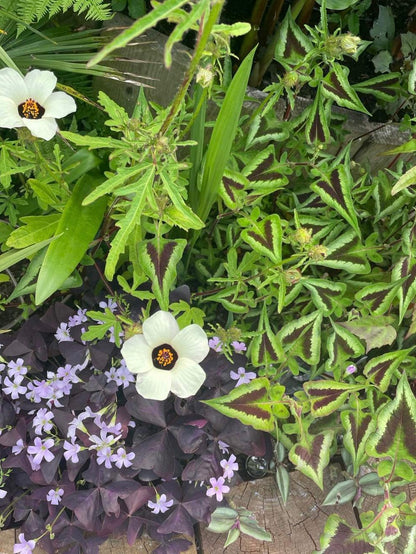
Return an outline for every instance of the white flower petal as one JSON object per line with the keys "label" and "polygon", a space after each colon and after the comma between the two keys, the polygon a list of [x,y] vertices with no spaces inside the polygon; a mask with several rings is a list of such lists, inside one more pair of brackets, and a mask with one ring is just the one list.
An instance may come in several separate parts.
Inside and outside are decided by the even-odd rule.
{"label": "white flower petal", "polygon": [[19,116],[16,103],[11,99],[7,97],[0,96],[0,127],[9,128],[21,127],[25,125],[24,124],[21,117]]}
{"label": "white flower petal", "polygon": [[60,118],[64,117],[70,113],[75,112],[77,108],[75,101],[72,97],[67,94],[63,92],[55,92],[50,95],[47,99],[43,105],[45,109],[44,117]]}
{"label": "white flower petal", "polygon": [[56,122],[52,117],[42,117],[42,119],[27,119],[23,117],[22,120],[25,126],[27,127],[34,137],[39,137],[44,139],[49,140],[55,136],[58,129]]}
{"label": "white flower petal", "polygon": [[191,325],[184,327],[175,337],[172,341],[171,344],[177,353],[179,357],[186,357],[196,362],[200,362],[205,359],[209,351],[208,339],[206,334],[202,328],[195,324],[191,324]]}
{"label": "white flower petal", "polygon": [[170,373],[172,382],[171,387],[171,391],[179,397],[184,398],[195,395],[205,381],[206,375],[200,365],[189,359],[185,358],[180,358],[175,365],[174,369]]}
{"label": "white flower petal", "polygon": [[43,71],[35,69],[25,74],[24,81],[26,85],[29,96],[31,98],[40,104],[44,107],[44,104],[55,88],[57,81],[56,75],[49,71]]}
{"label": "white flower petal", "polygon": [[121,349],[121,353],[126,363],[127,367],[131,373],[142,373],[147,372],[154,368],[151,355],[152,355],[152,350],[147,343],[143,335],[137,334],[125,341]]}
{"label": "white flower petal", "polygon": [[143,334],[149,346],[153,348],[165,343],[170,344],[173,339],[179,332],[179,327],[173,315],[168,312],[160,310],[144,321],[143,326]]}
{"label": "white flower petal", "polygon": [[9,68],[5,68],[0,70],[0,96],[5,96],[13,100],[18,105],[22,102],[28,98],[28,93],[26,85],[22,76],[18,72],[13,69]]}
{"label": "white flower petal", "polygon": [[155,400],[165,400],[169,394],[171,387],[171,372],[157,369],[152,369],[151,371],[137,376],[136,384],[136,388],[139,394],[145,398]]}

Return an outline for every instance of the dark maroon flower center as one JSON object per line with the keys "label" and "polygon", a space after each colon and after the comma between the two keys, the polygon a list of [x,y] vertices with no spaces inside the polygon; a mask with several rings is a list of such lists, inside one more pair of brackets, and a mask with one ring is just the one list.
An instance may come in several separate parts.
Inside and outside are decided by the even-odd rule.
{"label": "dark maroon flower center", "polygon": [[156,368],[165,370],[169,370],[173,369],[178,358],[176,351],[168,344],[163,344],[153,349],[152,353],[152,357],[153,363]]}
{"label": "dark maroon flower center", "polygon": [[18,106],[18,112],[20,116],[27,119],[41,119],[45,112],[45,109],[37,102],[31,98],[29,98]]}

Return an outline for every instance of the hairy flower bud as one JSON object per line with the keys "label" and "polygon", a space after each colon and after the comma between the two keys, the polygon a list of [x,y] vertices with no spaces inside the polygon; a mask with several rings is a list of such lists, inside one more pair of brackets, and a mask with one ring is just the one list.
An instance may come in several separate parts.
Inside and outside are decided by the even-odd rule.
{"label": "hairy flower bud", "polygon": [[291,268],[285,271],[284,272],[284,277],[286,284],[290,285],[294,285],[295,284],[301,279],[302,275],[300,271],[295,268]]}
{"label": "hairy flower bud", "polygon": [[361,41],[360,37],[348,33],[336,36],[334,35],[329,36],[326,41],[325,46],[325,50],[328,56],[335,58],[340,58],[344,55],[353,55],[357,52],[358,48],[362,41]]}
{"label": "hairy flower bud", "polygon": [[283,81],[284,86],[288,88],[292,88],[296,86],[299,82],[299,76],[297,72],[295,71],[289,71],[284,74],[282,79]]}
{"label": "hairy flower bud", "polygon": [[206,66],[208,67],[200,67],[196,75],[196,81],[202,88],[206,88],[210,86],[212,83],[214,79],[215,75],[213,71],[211,66]]}
{"label": "hairy flower bud", "polygon": [[321,245],[314,245],[309,249],[308,254],[311,260],[316,261],[320,261],[324,260],[327,256],[327,249],[325,246]]}
{"label": "hairy flower bud", "polygon": [[294,241],[298,243],[299,245],[304,246],[310,244],[310,243],[312,236],[312,229],[310,228],[306,228],[300,227],[302,228],[297,229],[295,233],[293,233],[292,237]]}

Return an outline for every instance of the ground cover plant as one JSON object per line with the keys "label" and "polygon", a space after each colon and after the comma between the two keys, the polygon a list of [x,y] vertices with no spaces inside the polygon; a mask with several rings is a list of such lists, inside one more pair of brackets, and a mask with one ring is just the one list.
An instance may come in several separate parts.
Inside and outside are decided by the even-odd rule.
{"label": "ground cover plant", "polygon": [[[350,109],[369,117],[376,109],[399,121],[404,132],[413,133],[412,105],[415,92],[414,44],[409,33],[402,33],[402,63],[390,66],[391,16],[382,8],[369,33],[374,41],[359,38],[364,6],[351,2],[320,2],[316,24],[304,25],[298,17],[311,2],[296,2],[280,21],[272,62],[280,70],[260,101],[247,88],[254,61],[264,59],[252,48],[232,75],[231,39],[250,32],[247,22],[220,23],[223,0],[153,2],[149,10],[104,46],[95,29],[69,34],[53,23],[61,7],[104,21],[112,12],[103,2],[32,5],[25,12],[22,3],[2,9],[7,37],[0,45],[0,124],[4,133],[0,144],[1,278],[14,284],[2,305],[21,304],[22,323],[2,337],[1,453],[3,525],[20,525],[22,531],[14,552],[30,553],[38,543],[49,552],[97,552],[99,544],[113,532],[126,532],[130,544],[145,530],[160,542],[157,552],[179,552],[187,548],[196,522],[206,522],[212,532],[228,532],[228,545],[244,531],[264,541],[270,538],[242,507],[226,507],[227,479],[237,479],[243,456],[264,456],[285,500],[290,493],[289,463],[322,488],[325,469],[335,454],[341,454],[347,479],[329,491],[324,504],[361,503],[365,495],[381,495],[378,510],[361,514],[361,527],[354,528],[333,514],[322,531],[320,552],[384,553],[389,542],[401,540],[407,553],[416,550],[416,504],[397,488],[414,480],[415,388],[415,300],[414,138],[391,151],[391,163],[376,173],[353,159],[353,144],[344,127]],[[169,68],[174,44],[186,35],[194,40],[188,69],[174,100],[166,107],[150,104],[142,87],[132,115],[103,92],[92,100],[85,75],[108,73],[110,78],[125,78],[106,65],[120,48],[166,20],[170,25],[164,60]],[[370,50],[376,75],[356,81],[351,69]],[[63,65],[40,54],[54,40]],[[20,276],[14,274],[15,263],[25,264]],[[77,87],[65,80],[76,71]],[[130,3],[116,4],[115,9],[131,9]],[[311,98],[305,108],[301,95]]]}

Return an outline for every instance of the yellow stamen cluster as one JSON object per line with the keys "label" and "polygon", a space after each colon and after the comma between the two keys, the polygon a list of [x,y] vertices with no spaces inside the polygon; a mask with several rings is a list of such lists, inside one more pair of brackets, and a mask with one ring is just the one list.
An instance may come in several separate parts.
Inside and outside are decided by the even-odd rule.
{"label": "yellow stamen cluster", "polygon": [[174,359],[174,356],[172,352],[169,348],[162,348],[157,352],[156,359],[156,360],[161,367],[165,367],[171,365]]}
{"label": "yellow stamen cluster", "polygon": [[19,115],[24,118],[29,119],[40,119],[45,111],[41,105],[31,98],[30,98],[18,106]]}

